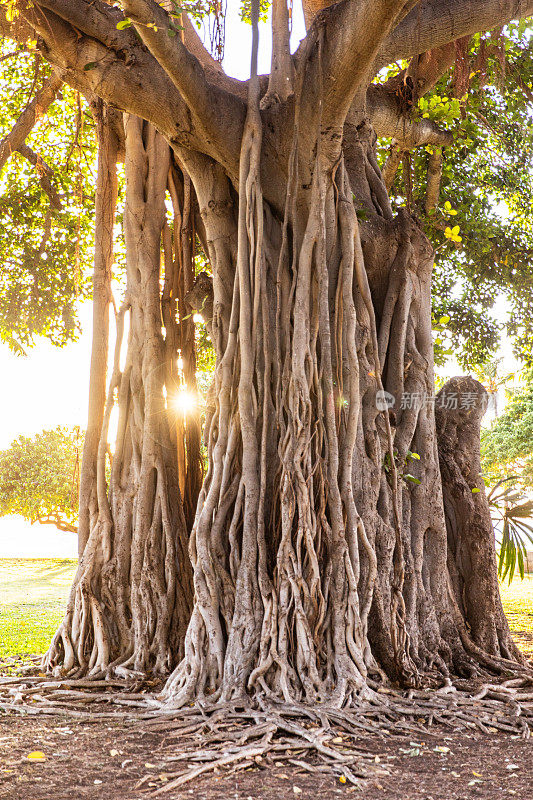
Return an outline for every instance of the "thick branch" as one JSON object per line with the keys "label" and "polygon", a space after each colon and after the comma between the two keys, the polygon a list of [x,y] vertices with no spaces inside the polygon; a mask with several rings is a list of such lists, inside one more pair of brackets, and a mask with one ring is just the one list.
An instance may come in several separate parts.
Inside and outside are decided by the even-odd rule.
{"label": "thick branch", "polygon": [[435,209],[438,205],[443,166],[442,161],[442,148],[436,147],[430,157],[428,166],[427,181],[427,185],[425,207],[426,215]]}
{"label": "thick branch", "polygon": [[196,115],[191,114],[181,96],[159,63],[138,40],[133,30],[117,30],[116,25],[123,17],[117,10],[97,0],[78,0],[74,3],[64,0],[44,0],[40,5],[24,11],[25,20],[42,38],[41,48],[46,57],[61,69],[64,80],[87,95],[96,95],[106,102],[150,121],[160,130],[169,141],[204,152],[219,161],[231,174],[238,174],[239,145],[244,117],[244,105],[240,99],[217,87],[209,86],[213,107],[225,113],[223,121],[225,132],[207,136]]}
{"label": "thick branch", "polygon": [[533,14],[533,0],[426,0],[414,8],[386,39],[380,50],[376,65],[376,70],[401,58],[407,58],[444,45],[461,37],[494,28],[505,24],[514,19],[526,17]]}
{"label": "thick branch", "polygon": [[367,92],[367,111],[377,135],[395,138],[405,148],[428,144],[447,145],[452,144],[453,138],[451,132],[445,130],[429,119],[412,119],[406,112],[402,113],[398,97],[379,85],[372,85]]}
{"label": "thick branch", "polygon": [[37,122],[46,111],[54,99],[62,81],[55,72],[24,110],[11,130],[0,143],[0,172],[7,160],[14,151],[19,149]]}
{"label": "thick branch", "polygon": [[[244,122],[244,111],[242,103],[233,95],[209,83],[201,63],[186,47],[167,12],[152,0],[122,0],[123,9],[133,19],[136,29],[145,44],[166,72],[193,113],[199,129],[208,141],[214,141],[222,150],[227,146],[234,152],[235,132],[241,135]],[[217,115],[213,114],[213,108],[217,108]],[[222,118],[224,127],[220,128]]]}
{"label": "thick branch", "polygon": [[338,2],[338,0],[302,0],[302,4],[306,29],[310,27],[315,18],[320,11]]}
{"label": "thick branch", "polygon": [[379,51],[381,42],[386,38],[395,21],[406,4],[405,0],[362,0],[356,2],[345,0],[318,14],[310,31],[311,35],[321,27],[325,29],[324,56],[324,116],[327,121],[333,118],[344,120],[346,114],[356,92],[367,78],[368,72]]}
{"label": "thick branch", "polygon": [[289,18],[287,0],[273,0],[272,13],[272,48],[271,69],[267,94],[262,101],[262,107],[268,106],[271,102],[284,101],[288,98],[293,89],[293,65],[290,50],[290,41]]}
{"label": "thick branch", "polygon": [[455,62],[455,47],[453,42],[443,46],[414,57],[408,67],[385,83],[369,85],[367,92],[367,111],[378,136],[388,136],[394,138],[407,148],[418,144],[449,144],[451,140],[450,134],[440,128],[434,123],[427,120],[413,120],[408,110],[415,107],[418,99],[431,89]]}
{"label": "thick branch", "polygon": [[53,525],[63,532],[67,532],[78,533],[78,527],[66,521],[59,517],[48,516],[46,517],[40,517],[31,521],[44,525],[46,524]]}

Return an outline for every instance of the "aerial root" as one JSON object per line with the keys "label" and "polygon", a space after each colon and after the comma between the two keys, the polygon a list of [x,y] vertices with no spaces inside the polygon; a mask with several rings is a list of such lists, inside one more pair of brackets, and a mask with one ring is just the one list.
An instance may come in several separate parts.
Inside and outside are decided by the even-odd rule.
{"label": "aerial root", "polygon": [[311,773],[333,775],[360,788],[362,780],[388,774],[386,765],[376,763],[372,754],[361,745],[361,739],[369,734],[418,737],[441,736],[443,725],[449,730],[469,729],[491,734],[500,732],[529,739],[533,725],[533,677],[522,677],[467,687],[465,680],[438,690],[426,691],[418,689],[403,694],[385,686],[348,708],[275,702],[259,694],[252,698],[246,697],[241,702],[201,704],[179,709],[155,702],[162,683],[154,681],[79,680],[32,677],[0,677],[0,714],[40,714],[66,716],[82,722],[118,720],[147,732],[165,734],[165,747],[156,753],[158,770],[165,775],[165,782],[153,791],[153,773],[140,779],[135,788],[146,792],[150,798],[162,795],[213,771],[236,771],[255,766],[265,768],[275,763],[292,765]]}

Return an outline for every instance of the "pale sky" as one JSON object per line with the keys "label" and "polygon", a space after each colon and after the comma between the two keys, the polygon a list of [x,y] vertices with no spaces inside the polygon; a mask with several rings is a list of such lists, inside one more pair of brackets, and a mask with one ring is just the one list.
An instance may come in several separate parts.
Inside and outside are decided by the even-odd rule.
{"label": "pale sky", "polygon": [[[39,339],[26,358],[13,355],[5,345],[0,343],[0,374],[4,378],[0,398],[0,449],[7,447],[19,434],[30,435],[58,425],[86,425],[89,365],[91,344],[91,303],[84,303],[80,310],[80,319],[83,331],[79,340],[61,349],[53,347],[47,340]],[[45,557],[76,557],[76,536],[55,530],[50,526],[31,526],[18,517],[0,517],[0,558],[22,556]],[[226,28],[226,54],[224,66],[229,74],[242,79],[248,77],[250,67],[251,27],[240,22],[238,15],[239,2],[229,0]],[[270,67],[270,25],[261,25],[260,37],[259,72],[268,72]],[[296,2],[294,12],[292,50],[296,48],[304,32],[301,4]],[[460,370],[451,366],[445,368],[446,375],[457,374]],[[505,308],[500,306],[498,316],[505,315]],[[508,362],[510,350],[507,346],[504,353]],[[515,368],[509,360],[509,370]]]}

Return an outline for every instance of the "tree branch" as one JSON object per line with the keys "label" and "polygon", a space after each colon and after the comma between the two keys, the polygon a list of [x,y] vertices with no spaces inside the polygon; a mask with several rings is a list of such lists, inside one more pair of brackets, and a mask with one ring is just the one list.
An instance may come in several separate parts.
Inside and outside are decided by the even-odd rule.
{"label": "tree branch", "polygon": [[43,525],[48,524],[56,526],[60,530],[64,532],[78,533],[78,527],[64,520],[59,517],[49,516],[45,517],[38,517],[31,521],[33,525],[36,522]]}
{"label": "tree branch", "polygon": [[21,114],[11,130],[0,143],[0,172],[13,151],[18,150],[25,140],[37,122],[46,111],[53,101],[62,82],[57,73],[54,73],[51,78],[47,81]]}
{"label": "tree branch", "polygon": [[406,0],[345,0],[318,13],[309,33],[317,35],[321,27],[325,31],[323,60],[324,92],[323,116],[326,122],[334,118],[343,121],[356,92],[367,79],[368,74],[380,48],[380,44],[388,34],[397,18],[406,5]]}
{"label": "tree branch", "polygon": [[[115,25],[125,18],[118,10],[98,0],[43,0],[40,4],[23,12],[26,21],[40,36],[45,57],[61,68],[64,80],[86,94],[99,96],[107,103],[147,120],[156,126],[170,142],[205,153],[219,161],[230,174],[238,174],[239,144],[244,122],[245,106],[241,99],[221,89],[208,84],[212,105],[210,111],[211,122],[208,136],[196,113],[191,113],[180,93],[156,59],[140,42],[132,29],[118,30]],[[223,113],[224,131],[215,129],[215,120],[219,120]],[[213,106],[221,113],[212,115]]]}
{"label": "tree branch", "polygon": [[[221,149],[237,131],[235,127],[235,121],[239,129],[239,143],[244,123],[244,108],[242,103],[232,94],[208,82],[202,64],[185,46],[169,14],[153,0],[122,0],[123,9],[133,21],[136,29],[144,43],[165,71],[194,115],[197,125],[207,140],[216,141]],[[225,120],[223,129],[220,123],[221,117]],[[235,139],[230,144],[234,151]],[[217,113],[213,114],[213,108],[217,108]]]}
{"label": "tree branch", "polygon": [[290,41],[289,18],[287,0],[273,0],[272,7],[272,49],[271,68],[267,93],[261,101],[261,107],[265,108],[274,102],[284,102],[293,91],[293,64],[290,51]]}
{"label": "tree branch", "polygon": [[443,167],[442,158],[442,148],[437,147],[430,156],[429,160],[427,176],[427,184],[425,204],[425,209],[427,215],[438,206]]}
{"label": "tree branch", "polygon": [[452,143],[453,139],[451,132],[445,130],[429,119],[412,119],[408,113],[402,112],[397,95],[389,91],[383,86],[374,84],[367,90],[367,111],[377,135],[395,138],[406,149],[421,145],[433,144],[438,145],[448,145]]}
{"label": "tree branch", "polygon": [[39,178],[40,185],[48,196],[52,207],[57,210],[61,209],[62,205],[58,194],[51,181],[53,174],[53,170],[39,154],[35,152],[26,144],[21,144],[16,150],[36,168]]}
{"label": "tree branch", "polygon": [[533,0],[426,0],[417,5],[390,34],[381,46],[375,67],[376,72],[382,67],[401,58],[407,58],[444,45],[461,37],[482,31],[486,31],[505,24],[514,19],[526,17],[533,14]]}

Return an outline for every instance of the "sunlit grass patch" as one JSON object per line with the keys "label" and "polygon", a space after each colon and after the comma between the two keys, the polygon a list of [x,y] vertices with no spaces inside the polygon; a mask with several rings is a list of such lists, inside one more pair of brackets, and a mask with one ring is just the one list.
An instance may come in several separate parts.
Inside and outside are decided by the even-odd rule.
{"label": "sunlit grass patch", "polygon": [[44,653],[64,613],[69,590],[78,562],[71,560],[37,559],[0,559],[0,659]]}
{"label": "sunlit grass patch", "polygon": [[515,640],[522,651],[528,656],[533,658],[533,576],[527,574],[523,581],[517,576],[509,586],[506,581],[500,585],[500,589],[504,608]]}

